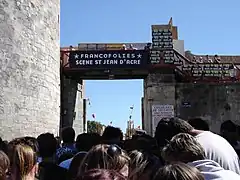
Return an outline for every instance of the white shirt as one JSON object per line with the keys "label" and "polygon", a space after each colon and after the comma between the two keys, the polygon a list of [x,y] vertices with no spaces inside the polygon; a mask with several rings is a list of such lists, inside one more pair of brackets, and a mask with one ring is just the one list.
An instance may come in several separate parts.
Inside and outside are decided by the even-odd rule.
{"label": "white shirt", "polygon": [[196,161],[188,163],[188,165],[196,167],[201,173],[204,176],[205,180],[240,180],[240,176],[234,172],[232,171],[223,169],[219,164],[211,160],[199,160],[197,161]]}
{"label": "white shirt", "polygon": [[235,172],[240,175],[239,159],[237,154],[231,145],[225,139],[220,136],[209,131],[205,131],[196,136],[197,141],[201,144],[205,151],[206,159],[208,159],[212,160],[216,162],[222,167],[226,170],[230,170]]}

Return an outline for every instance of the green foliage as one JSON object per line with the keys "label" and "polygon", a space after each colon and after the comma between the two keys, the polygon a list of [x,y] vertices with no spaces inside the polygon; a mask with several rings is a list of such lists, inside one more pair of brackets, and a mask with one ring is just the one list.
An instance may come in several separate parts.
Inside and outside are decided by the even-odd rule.
{"label": "green foliage", "polygon": [[101,133],[103,129],[103,124],[100,123],[96,121],[87,121],[87,132],[90,133],[96,133],[101,134]]}

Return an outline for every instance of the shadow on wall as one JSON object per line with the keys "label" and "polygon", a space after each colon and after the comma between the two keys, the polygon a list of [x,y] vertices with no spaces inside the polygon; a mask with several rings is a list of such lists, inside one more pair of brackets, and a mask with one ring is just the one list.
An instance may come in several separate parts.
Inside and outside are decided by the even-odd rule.
{"label": "shadow on wall", "polygon": [[207,120],[209,124],[211,129],[215,132],[219,132],[220,124],[224,121],[230,119],[239,124],[238,120],[240,120],[240,111],[239,113],[240,105],[240,84],[222,85],[196,84],[182,84],[176,84],[176,109],[177,113],[176,114],[180,117],[184,119],[188,119],[196,117],[200,117]]}
{"label": "shadow on wall", "polygon": [[62,99],[61,100],[61,128],[66,127],[73,127],[73,122],[76,116],[75,110],[76,100],[78,89],[78,82],[74,80],[69,79],[65,77],[63,77],[61,95]]}

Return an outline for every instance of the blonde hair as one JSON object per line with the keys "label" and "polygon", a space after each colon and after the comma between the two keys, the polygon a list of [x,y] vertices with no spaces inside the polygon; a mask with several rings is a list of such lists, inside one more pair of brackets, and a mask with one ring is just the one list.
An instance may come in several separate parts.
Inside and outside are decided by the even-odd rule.
{"label": "blonde hair", "polygon": [[32,170],[37,163],[37,156],[33,149],[29,146],[25,144],[21,143],[20,144],[16,144],[11,147],[9,157],[10,157],[11,167],[11,172],[14,177],[18,180],[23,180]]}
{"label": "blonde hair", "polygon": [[129,166],[129,160],[130,160],[126,153],[121,149],[118,147],[117,146],[117,151],[112,155],[109,154],[108,150],[113,147],[115,147],[118,145],[110,145],[102,144],[94,147],[88,152],[82,161],[78,173],[78,175],[80,175],[87,171],[91,169],[108,169],[115,170],[119,172],[125,165]]}
{"label": "blonde hair", "polygon": [[148,163],[147,159],[145,158],[144,157],[143,153],[139,151],[135,150],[131,152],[130,153],[129,155],[131,159],[130,162],[130,171],[129,178],[131,179],[133,176],[143,173],[144,169],[147,167]]}
{"label": "blonde hair", "polygon": [[203,176],[197,168],[189,166],[189,165],[182,163],[176,163],[178,164],[173,164],[167,165],[159,169],[153,179],[154,180],[204,180],[204,178]]}
{"label": "blonde hair", "polygon": [[175,135],[163,149],[162,152],[162,156],[164,159],[165,160],[170,162],[174,161],[178,161],[186,163],[194,161],[199,160],[205,159],[205,155],[204,150],[202,147],[194,137],[189,134],[185,133],[182,133]]}

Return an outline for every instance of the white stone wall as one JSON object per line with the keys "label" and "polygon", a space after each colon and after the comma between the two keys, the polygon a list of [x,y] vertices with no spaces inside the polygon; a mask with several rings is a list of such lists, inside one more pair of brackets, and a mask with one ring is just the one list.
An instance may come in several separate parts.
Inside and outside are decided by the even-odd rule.
{"label": "white stone wall", "polygon": [[157,125],[153,123],[152,110],[152,106],[155,105],[171,105],[175,106],[175,88],[174,75],[169,72],[165,72],[165,74],[161,73],[149,74],[147,78],[144,81],[144,110],[144,123],[143,121],[144,126],[144,130],[146,130],[148,134],[154,135],[155,133],[155,129]]}
{"label": "white stone wall", "polygon": [[173,40],[173,45],[174,49],[180,53],[181,55],[185,56],[184,41],[185,40]]}
{"label": "white stone wall", "polygon": [[59,32],[59,22],[60,0],[18,0],[0,0],[0,128],[0,136],[5,139],[9,140],[15,137],[28,135],[33,136],[37,136],[41,133],[46,132],[57,134],[59,129],[60,109],[59,107],[60,103],[60,71],[59,73],[60,61]]}

